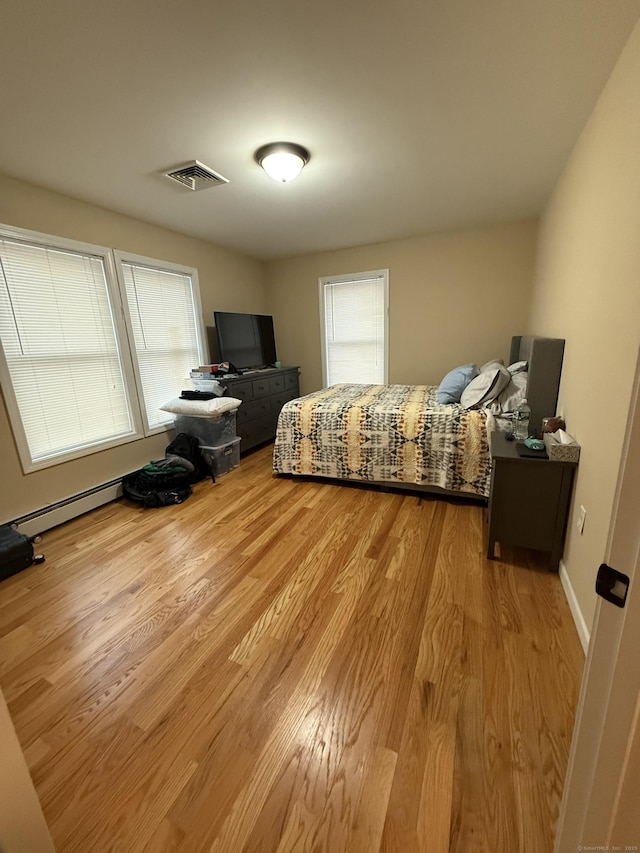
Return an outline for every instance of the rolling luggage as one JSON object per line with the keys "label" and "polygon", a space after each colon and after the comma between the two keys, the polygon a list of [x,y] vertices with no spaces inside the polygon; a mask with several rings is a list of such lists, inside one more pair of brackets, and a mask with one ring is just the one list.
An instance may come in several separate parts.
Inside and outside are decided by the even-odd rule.
{"label": "rolling luggage", "polygon": [[3,525],[0,528],[0,581],[5,579],[29,567],[35,562],[41,563],[45,559],[40,555],[35,556],[31,539],[9,526]]}

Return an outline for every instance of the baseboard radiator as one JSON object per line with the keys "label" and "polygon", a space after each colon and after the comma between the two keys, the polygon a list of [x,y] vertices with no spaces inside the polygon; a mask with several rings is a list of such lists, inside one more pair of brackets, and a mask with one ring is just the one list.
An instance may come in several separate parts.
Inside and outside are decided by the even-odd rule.
{"label": "baseboard radiator", "polygon": [[122,496],[122,488],[121,479],[113,480],[51,504],[19,518],[9,523],[23,534],[32,537]]}

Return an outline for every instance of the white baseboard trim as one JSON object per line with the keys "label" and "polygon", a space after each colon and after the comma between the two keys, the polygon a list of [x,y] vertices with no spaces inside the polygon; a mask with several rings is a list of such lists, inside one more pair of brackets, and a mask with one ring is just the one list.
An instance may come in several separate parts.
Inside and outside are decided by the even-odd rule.
{"label": "white baseboard trim", "polygon": [[51,528],[118,498],[122,495],[121,480],[106,483],[84,492],[65,499],[10,522],[18,531],[30,537],[35,536]]}
{"label": "white baseboard trim", "polygon": [[565,594],[585,655],[587,654],[590,638],[590,632],[585,621],[567,571],[564,562],[560,559],[559,572],[560,578]]}

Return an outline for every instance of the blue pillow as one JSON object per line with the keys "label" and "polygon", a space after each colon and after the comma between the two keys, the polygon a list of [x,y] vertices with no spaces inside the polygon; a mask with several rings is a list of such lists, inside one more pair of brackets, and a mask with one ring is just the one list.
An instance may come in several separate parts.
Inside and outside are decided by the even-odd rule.
{"label": "blue pillow", "polygon": [[479,375],[479,370],[476,364],[466,364],[452,370],[444,377],[439,386],[437,394],[439,403],[446,404],[459,403],[463,392],[467,386],[473,379]]}

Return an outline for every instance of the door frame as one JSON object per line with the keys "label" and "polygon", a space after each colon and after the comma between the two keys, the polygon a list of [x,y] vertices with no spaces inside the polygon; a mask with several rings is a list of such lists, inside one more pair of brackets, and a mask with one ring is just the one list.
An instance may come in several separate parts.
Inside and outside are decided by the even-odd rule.
{"label": "door frame", "polygon": [[[625,609],[598,598],[593,629],[581,688],[554,851],[560,853],[591,847],[609,845],[616,826],[618,810],[626,795],[625,788],[631,777],[622,770],[628,768],[628,757],[638,739],[637,718],[640,695],[640,669],[637,665],[637,650],[640,646],[640,594],[633,584],[640,557],[640,358],[639,354],[631,397],[627,425],[604,561],[631,578]],[[640,837],[622,843],[640,846]]]}

